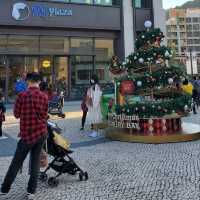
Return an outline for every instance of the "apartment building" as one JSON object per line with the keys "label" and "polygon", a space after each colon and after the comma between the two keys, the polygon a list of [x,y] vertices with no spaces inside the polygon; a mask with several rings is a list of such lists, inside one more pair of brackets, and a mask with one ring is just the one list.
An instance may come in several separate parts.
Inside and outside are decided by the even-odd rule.
{"label": "apartment building", "polygon": [[172,47],[176,52],[177,56],[184,62],[186,63],[187,69],[188,74],[196,74],[200,73],[200,66],[198,62],[200,54],[200,9],[196,8],[198,9],[171,9],[169,12],[169,18],[167,21],[167,40],[168,46]]}

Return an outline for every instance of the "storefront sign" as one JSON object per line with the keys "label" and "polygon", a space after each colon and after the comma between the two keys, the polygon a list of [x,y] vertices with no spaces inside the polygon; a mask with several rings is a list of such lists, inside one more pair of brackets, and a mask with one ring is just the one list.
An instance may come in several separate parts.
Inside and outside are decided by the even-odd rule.
{"label": "storefront sign", "polygon": [[70,8],[65,8],[51,7],[47,5],[37,4],[37,3],[30,5],[30,6],[24,3],[15,3],[13,6],[12,13],[12,17],[16,20],[23,20],[27,19],[31,14],[34,17],[46,17],[63,16],[72,16],[72,9]]}
{"label": "storefront sign", "polygon": [[135,129],[139,130],[139,117],[136,115],[131,115],[129,116],[124,114],[118,115],[114,113],[109,113],[108,116],[108,122],[109,126],[119,128],[128,128]]}
{"label": "storefront sign", "polygon": [[32,6],[32,14],[33,16],[42,17],[46,17],[50,16],[48,17],[57,16],[72,16],[72,9],[68,8],[58,8],[45,6],[43,5],[35,4],[33,5]]}

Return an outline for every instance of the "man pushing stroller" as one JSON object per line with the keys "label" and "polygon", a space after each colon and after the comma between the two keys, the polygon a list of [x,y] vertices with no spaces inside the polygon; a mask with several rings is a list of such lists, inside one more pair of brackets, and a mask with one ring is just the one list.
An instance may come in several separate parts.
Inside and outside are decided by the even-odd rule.
{"label": "man pushing stroller", "polygon": [[27,74],[28,90],[19,94],[16,101],[14,109],[14,113],[15,117],[20,119],[20,133],[19,135],[20,139],[17,145],[16,151],[10,166],[4,180],[2,184],[0,196],[5,195],[9,192],[11,186],[14,181],[19,170],[21,168],[24,161],[30,151],[31,157],[30,176],[27,189],[28,200],[33,200],[35,192],[36,192],[38,176],[39,168],[40,153],[46,139],[47,135],[47,123],[46,123],[48,115],[48,99],[47,95],[40,90],[39,85],[40,81],[40,77],[38,73],[31,73]]}

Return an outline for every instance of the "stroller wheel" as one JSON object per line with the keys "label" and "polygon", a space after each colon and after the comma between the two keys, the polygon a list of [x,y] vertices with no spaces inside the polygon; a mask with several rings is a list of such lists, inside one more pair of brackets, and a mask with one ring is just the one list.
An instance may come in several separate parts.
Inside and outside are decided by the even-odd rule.
{"label": "stroller wheel", "polygon": [[85,173],[81,172],[79,174],[79,180],[82,181],[83,181],[83,178],[84,174]]}
{"label": "stroller wheel", "polygon": [[84,172],[85,180],[86,182],[88,179],[88,173],[86,172]]}
{"label": "stroller wheel", "polygon": [[63,118],[65,118],[65,114],[63,112],[61,116]]}
{"label": "stroller wheel", "polygon": [[45,182],[46,181],[48,177],[46,173],[44,172],[40,172],[39,179],[40,180]]}
{"label": "stroller wheel", "polygon": [[48,180],[48,185],[52,187],[57,187],[59,183],[59,181],[54,177],[50,177]]}

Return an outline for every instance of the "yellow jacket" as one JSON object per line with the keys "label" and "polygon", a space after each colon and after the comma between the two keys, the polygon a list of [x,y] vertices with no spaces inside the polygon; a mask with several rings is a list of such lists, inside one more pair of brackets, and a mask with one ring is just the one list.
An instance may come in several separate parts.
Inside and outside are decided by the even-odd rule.
{"label": "yellow jacket", "polygon": [[182,89],[184,92],[189,94],[192,95],[193,87],[194,86],[190,83],[187,84],[189,85],[182,85]]}

